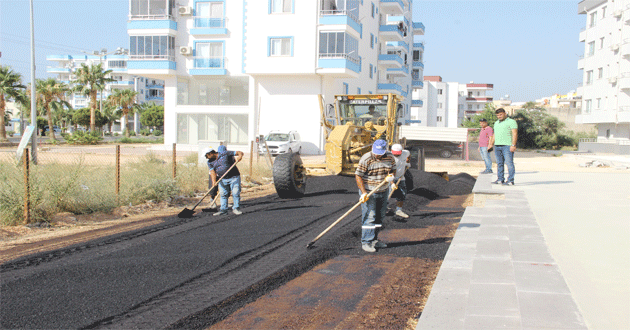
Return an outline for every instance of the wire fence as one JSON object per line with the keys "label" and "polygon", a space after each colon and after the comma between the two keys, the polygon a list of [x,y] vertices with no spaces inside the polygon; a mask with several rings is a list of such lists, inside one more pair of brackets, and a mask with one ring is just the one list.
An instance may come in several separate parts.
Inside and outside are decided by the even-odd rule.
{"label": "wire fence", "polygon": [[[177,151],[177,144],[172,146],[122,145],[73,146],[67,145],[39,146],[36,165],[30,158],[25,164],[24,159],[16,159],[17,147],[0,148],[0,225],[10,225],[49,221],[53,215],[62,212],[70,212],[74,214],[84,214],[96,212],[110,212],[117,207],[140,204],[149,201],[158,202],[193,196],[208,190],[208,170],[204,161],[200,159],[196,151]],[[268,160],[257,155],[247,154],[238,167],[244,177],[244,182],[261,182],[272,175]]]}

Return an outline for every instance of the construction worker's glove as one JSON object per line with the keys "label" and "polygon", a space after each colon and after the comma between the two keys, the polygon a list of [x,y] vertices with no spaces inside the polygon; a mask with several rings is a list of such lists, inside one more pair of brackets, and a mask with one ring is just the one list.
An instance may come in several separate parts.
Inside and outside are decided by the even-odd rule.
{"label": "construction worker's glove", "polygon": [[397,185],[394,183],[392,183],[390,187],[390,188],[392,192],[396,190],[397,189],[398,189]]}
{"label": "construction worker's glove", "polygon": [[389,174],[386,178],[385,180],[388,182],[392,183],[392,181],[393,183],[395,178],[393,174]]}
{"label": "construction worker's glove", "polygon": [[368,201],[369,197],[368,198],[368,193],[363,193],[360,197],[359,201],[362,203],[366,203]]}

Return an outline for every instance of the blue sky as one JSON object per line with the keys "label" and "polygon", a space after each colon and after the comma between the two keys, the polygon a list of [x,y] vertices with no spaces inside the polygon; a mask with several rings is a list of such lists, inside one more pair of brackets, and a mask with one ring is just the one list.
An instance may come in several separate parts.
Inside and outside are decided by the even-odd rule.
{"label": "blue sky", "polygon": [[[504,0],[478,1],[463,0],[455,1],[422,1],[414,0],[413,20],[425,24],[425,35],[416,38],[425,42],[425,75],[440,75],[444,81],[466,83],[471,81],[494,84],[494,90],[488,93],[498,99],[508,94],[513,101],[530,101],[557,93],[563,94],[576,89],[578,83],[582,81],[582,71],[577,69],[578,57],[584,53],[584,45],[578,41],[578,35],[586,20],[585,16],[576,14],[578,1],[548,1]],[[128,37],[126,31],[128,0],[34,0],[37,78],[47,77],[46,66],[55,64],[46,60],[46,55],[57,54],[74,54],[106,48],[111,51],[119,47],[128,48]],[[23,75],[24,81],[30,81],[30,37],[29,0],[0,0],[0,64],[11,66]]]}

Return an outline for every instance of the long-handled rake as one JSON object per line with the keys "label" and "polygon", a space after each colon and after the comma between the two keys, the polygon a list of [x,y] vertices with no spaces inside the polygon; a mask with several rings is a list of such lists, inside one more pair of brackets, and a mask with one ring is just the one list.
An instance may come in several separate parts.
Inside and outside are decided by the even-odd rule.
{"label": "long-handled rake", "polygon": [[[314,239],[305,246],[309,249],[313,244],[333,227],[337,224],[347,216],[358,207],[363,203],[360,201],[357,203],[349,210],[334,222]],[[368,193],[367,198],[368,198],[377,190],[381,188],[384,184],[389,183],[387,182],[389,181],[385,180],[378,185],[378,186]]]}
{"label": "long-handled rake", "polygon": [[[237,165],[238,161],[236,161],[225,173],[225,174],[220,177],[216,182],[200,200],[196,203],[192,209],[184,208],[178,215],[179,218],[189,218],[193,216],[195,208],[203,201],[218,184],[230,171],[233,167]],[[216,201],[216,196],[215,199]]]}

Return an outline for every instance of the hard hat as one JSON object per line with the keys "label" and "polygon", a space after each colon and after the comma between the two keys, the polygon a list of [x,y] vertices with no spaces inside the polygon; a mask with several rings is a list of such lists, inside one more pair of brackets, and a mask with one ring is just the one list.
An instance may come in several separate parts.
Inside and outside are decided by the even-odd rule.
{"label": "hard hat", "polygon": [[397,156],[402,154],[402,152],[403,148],[401,144],[394,144],[393,146],[392,144],[391,150],[392,154]]}
{"label": "hard hat", "polygon": [[214,152],[216,151],[213,148],[209,147],[207,148],[205,148],[202,152],[202,153],[204,156],[209,153]]}

